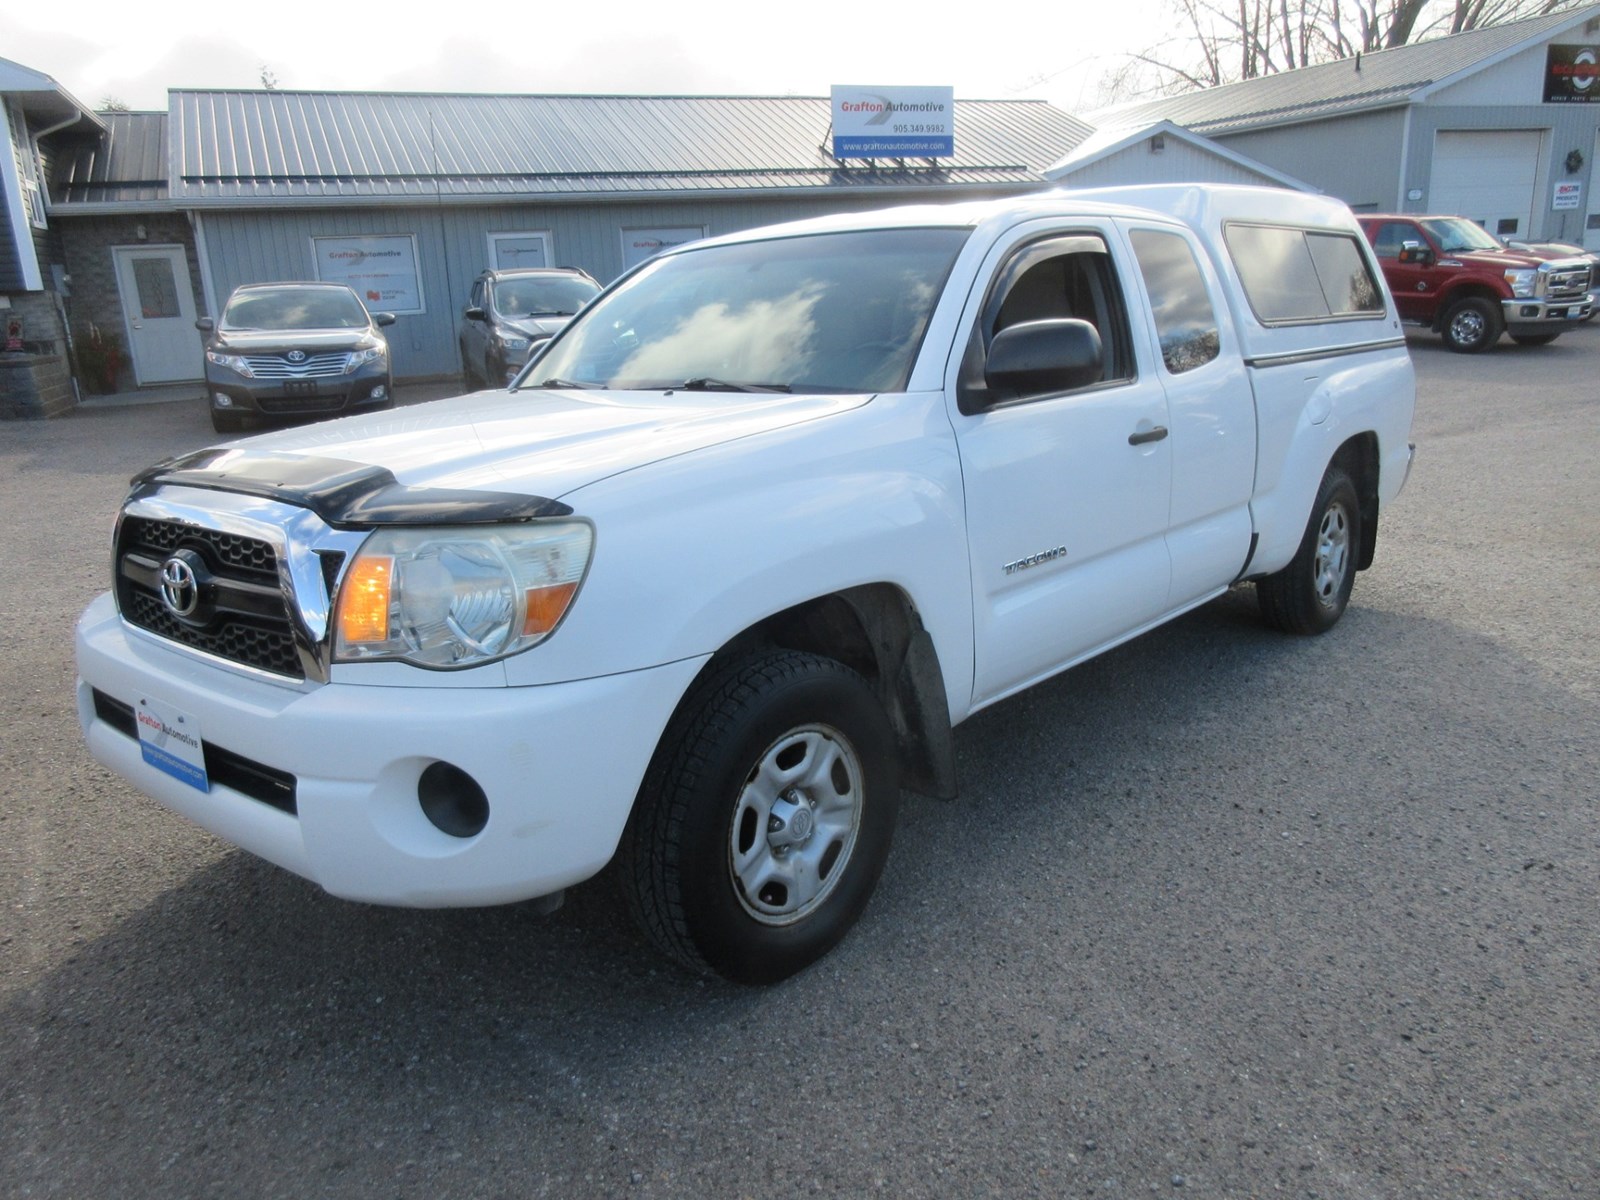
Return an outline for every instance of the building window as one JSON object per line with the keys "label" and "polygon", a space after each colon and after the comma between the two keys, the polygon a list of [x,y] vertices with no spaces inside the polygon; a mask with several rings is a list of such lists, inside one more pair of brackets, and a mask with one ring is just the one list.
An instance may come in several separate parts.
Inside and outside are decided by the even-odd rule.
{"label": "building window", "polygon": [[40,184],[40,175],[36,151],[21,110],[11,109],[10,116],[13,150],[24,203],[30,222],[34,228],[42,229],[47,227],[44,199]]}

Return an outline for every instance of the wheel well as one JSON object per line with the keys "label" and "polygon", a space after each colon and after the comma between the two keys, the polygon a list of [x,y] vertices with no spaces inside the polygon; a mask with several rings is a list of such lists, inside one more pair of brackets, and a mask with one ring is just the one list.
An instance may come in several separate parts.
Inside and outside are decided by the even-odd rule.
{"label": "wheel well", "polygon": [[955,796],[953,737],[943,679],[933,643],[907,594],[889,583],[859,586],[807,601],[771,615],[727,642],[713,657],[703,671],[718,669],[727,659],[770,647],[807,651],[835,659],[860,674],[876,692],[895,731],[906,786],[927,795],[947,798]]}
{"label": "wheel well", "polygon": [[1361,537],[1356,566],[1359,571],[1369,568],[1375,555],[1379,515],[1379,449],[1377,435],[1369,431],[1351,438],[1341,445],[1332,460],[1351,478],[1359,498],[1361,518]]}

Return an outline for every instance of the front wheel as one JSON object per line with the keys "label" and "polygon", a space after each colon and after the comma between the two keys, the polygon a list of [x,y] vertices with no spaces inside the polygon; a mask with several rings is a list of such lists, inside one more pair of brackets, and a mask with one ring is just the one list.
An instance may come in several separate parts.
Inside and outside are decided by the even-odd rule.
{"label": "front wheel", "polygon": [[842,938],[864,909],[886,862],[898,807],[899,773],[894,734],[873,690],[860,675],[839,663],[810,653],[774,651],[739,660],[696,685],[663,737],[619,849],[619,875],[629,907],[646,935],[662,950],[693,970],[709,970],[736,982],[756,984],[780,981],[820,958]]}
{"label": "front wheel", "polygon": [[1552,333],[1545,334],[1513,334],[1512,339],[1516,344],[1526,346],[1541,346],[1549,344],[1556,340],[1558,334]]}
{"label": "front wheel", "polygon": [[1361,515],[1356,490],[1348,475],[1337,466],[1330,466],[1322,481],[1303,539],[1293,560],[1280,571],[1256,582],[1258,603],[1266,623],[1281,631],[1302,634],[1319,634],[1332,627],[1342,616],[1352,591],[1361,532]]}
{"label": "front wheel", "polygon": [[1443,321],[1442,332],[1446,347],[1457,353],[1477,353],[1490,347],[1497,341],[1504,327],[1504,319],[1498,305],[1484,297],[1470,296],[1458,301],[1449,308]]}

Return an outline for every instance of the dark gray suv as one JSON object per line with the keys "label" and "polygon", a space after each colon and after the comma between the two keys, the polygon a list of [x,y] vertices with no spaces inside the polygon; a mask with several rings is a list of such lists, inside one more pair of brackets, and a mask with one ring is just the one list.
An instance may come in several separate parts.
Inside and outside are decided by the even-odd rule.
{"label": "dark gray suv", "polygon": [[219,321],[201,317],[195,326],[207,335],[205,369],[212,425],[218,433],[240,432],[252,417],[328,415],[393,406],[393,386],[388,344],[379,327],[395,323],[391,313],[370,314],[355,292],[344,284],[296,282],[242,285],[230,295]]}
{"label": "dark gray suv", "polygon": [[533,351],[560,329],[601,289],[593,278],[578,268],[549,267],[486,270],[474,281],[460,331],[460,346],[464,372],[469,387],[503,387],[522,368]]}

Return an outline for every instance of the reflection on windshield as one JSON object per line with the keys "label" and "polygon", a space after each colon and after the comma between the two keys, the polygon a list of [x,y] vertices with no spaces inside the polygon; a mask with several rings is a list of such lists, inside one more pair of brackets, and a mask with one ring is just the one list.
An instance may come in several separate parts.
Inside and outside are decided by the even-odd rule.
{"label": "reflection on windshield", "polygon": [[504,279],[495,284],[492,294],[493,307],[500,315],[515,317],[538,315],[570,315],[575,313],[597,293],[598,287],[587,280],[544,277],[535,279]]}
{"label": "reflection on windshield", "polygon": [[809,236],[695,249],[659,258],[583,313],[537,362],[524,384],[536,387],[551,379],[619,389],[673,388],[692,381],[792,391],[869,392],[903,389],[936,299],[968,231],[964,229],[895,229]]}
{"label": "reflection on windshield", "polygon": [[1457,218],[1425,220],[1422,224],[1444,253],[1478,250],[1495,250],[1503,248],[1499,240],[1483,228],[1468,220]]}
{"label": "reflection on windshield", "polygon": [[369,320],[367,312],[353,293],[343,288],[287,288],[235,294],[224,311],[222,322],[224,328],[239,330],[357,329],[367,327]]}

